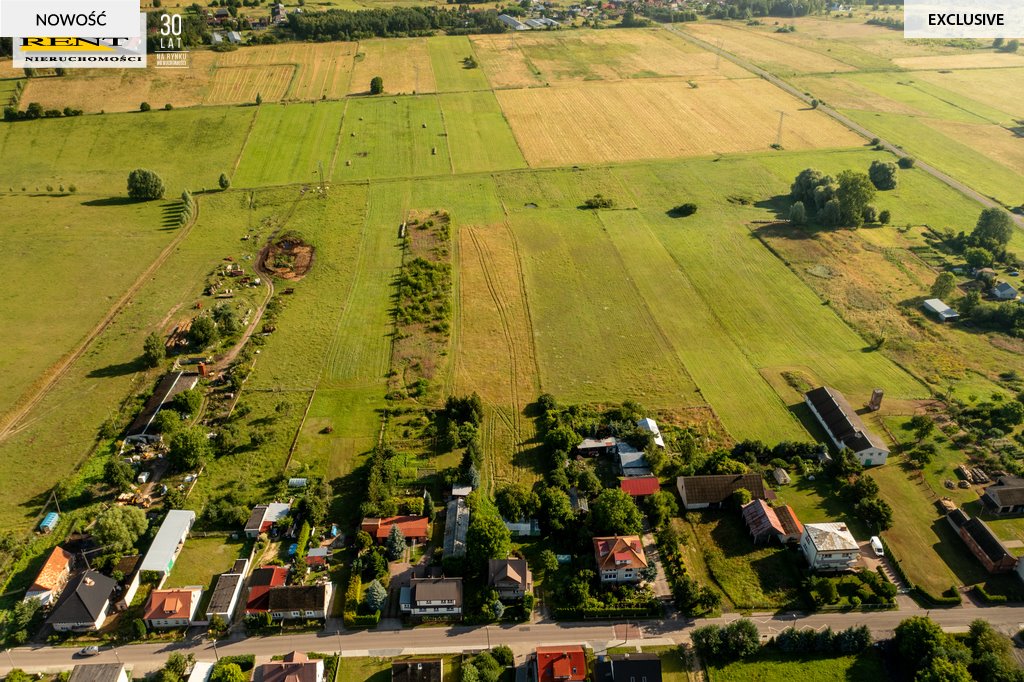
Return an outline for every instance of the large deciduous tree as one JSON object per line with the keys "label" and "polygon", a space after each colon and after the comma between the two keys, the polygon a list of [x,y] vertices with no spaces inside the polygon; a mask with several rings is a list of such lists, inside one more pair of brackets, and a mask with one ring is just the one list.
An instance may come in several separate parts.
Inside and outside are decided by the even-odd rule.
{"label": "large deciduous tree", "polygon": [[128,194],[130,198],[138,200],[152,200],[164,198],[165,188],[162,180],[155,172],[150,170],[140,168],[134,170],[129,173],[127,183]]}
{"label": "large deciduous tree", "polygon": [[488,559],[502,559],[507,558],[511,550],[510,532],[499,517],[494,513],[477,509],[472,515],[466,537],[467,555],[469,566],[476,570],[481,571],[485,570]]}
{"label": "large deciduous tree", "polygon": [[593,517],[595,532],[602,534],[615,535],[630,535],[639,533],[642,526],[642,515],[630,496],[624,491],[620,489],[606,489],[600,493],[591,506]]}
{"label": "large deciduous tree", "polygon": [[840,173],[837,178],[838,184],[836,195],[840,204],[840,225],[859,227],[862,223],[865,210],[875,196],[875,189],[869,176],[863,173],[849,170]]}
{"label": "large deciduous tree", "polygon": [[997,252],[1005,248],[1012,236],[1014,228],[1012,219],[1009,213],[999,208],[991,207],[983,210],[978,219],[976,226],[971,234],[972,239],[977,245],[990,251]]}
{"label": "large deciduous tree", "polygon": [[931,288],[930,292],[933,297],[941,299],[946,298],[952,294],[956,287],[956,278],[951,272],[942,272],[937,277]]}
{"label": "large deciduous tree", "polygon": [[179,429],[171,438],[168,454],[168,461],[175,472],[182,472],[196,469],[202,466],[209,455],[211,450],[210,441],[204,429],[198,426]]}
{"label": "large deciduous tree", "polygon": [[93,539],[110,554],[122,554],[131,550],[148,525],[144,511],[140,508],[131,506],[113,506],[101,513],[98,517],[92,531]]}
{"label": "large deciduous tree", "polygon": [[869,170],[869,177],[874,186],[879,190],[891,190],[896,188],[898,167],[895,163],[876,160],[871,163]]}

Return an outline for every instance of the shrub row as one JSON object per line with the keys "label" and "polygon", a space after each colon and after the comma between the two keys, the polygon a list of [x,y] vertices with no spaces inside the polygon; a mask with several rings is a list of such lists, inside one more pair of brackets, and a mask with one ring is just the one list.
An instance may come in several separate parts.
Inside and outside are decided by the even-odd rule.
{"label": "shrub row", "polygon": [[588,608],[564,607],[555,609],[555,616],[557,620],[567,620],[580,619],[585,620],[631,618],[650,618],[663,616],[664,612],[660,604],[654,604],[644,608]]}
{"label": "shrub row", "polygon": [[372,614],[362,615],[358,615],[354,612],[348,611],[344,614],[344,627],[352,629],[361,629],[372,628],[378,625],[382,613],[378,610]]}

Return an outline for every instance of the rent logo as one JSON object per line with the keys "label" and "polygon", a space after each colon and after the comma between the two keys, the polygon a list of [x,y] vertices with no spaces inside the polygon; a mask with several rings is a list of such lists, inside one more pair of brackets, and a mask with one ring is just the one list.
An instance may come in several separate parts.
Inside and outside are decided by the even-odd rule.
{"label": "rent logo", "polygon": [[[145,68],[147,64],[145,38],[111,37],[94,38],[90,37],[28,37],[14,39],[13,67],[18,68]],[[145,37],[145,15],[140,15],[142,29],[140,35]]]}

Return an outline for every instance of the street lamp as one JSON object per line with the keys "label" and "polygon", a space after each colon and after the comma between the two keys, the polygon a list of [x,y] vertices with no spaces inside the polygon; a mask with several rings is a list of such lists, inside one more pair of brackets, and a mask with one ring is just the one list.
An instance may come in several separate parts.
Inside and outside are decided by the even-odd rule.
{"label": "street lamp", "polygon": [[219,653],[217,649],[217,640],[215,637],[212,641],[213,646],[215,654],[215,658],[218,662],[219,660]]}
{"label": "street lamp", "polygon": [[11,665],[12,669],[16,667],[14,661],[12,653],[10,648],[9,648],[5,650],[9,658]]}

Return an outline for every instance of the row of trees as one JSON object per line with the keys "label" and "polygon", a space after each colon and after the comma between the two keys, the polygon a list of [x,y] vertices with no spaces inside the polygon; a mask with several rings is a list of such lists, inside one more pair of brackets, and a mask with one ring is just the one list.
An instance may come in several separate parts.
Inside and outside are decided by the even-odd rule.
{"label": "row of trees", "polygon": [[[828,627],[821,631],[787,628],[766,644],[784,654],[801,655],[815,654],[824,655],[850,655],[864,652],[872,643],[872,636],[867,626],[856,626],[837,632]],[[762,647],[759,633],[755,624],[747,619],[739,619],[725,626],[709,625],[696,628],[691,635],[694,648],[705,660],[716,663],[726,663],[751,656],[759,652]]]}
{"label": "row of trees", "polygon": [[435,30],[444,30],[449,34],[490,33],[502,33],[507,29],[498,19],[498,13],[495,9],[467,11],[465,7],[452,11],[430,6],[426,7],[399,7],[353,11],[343,10],[330,10],[323,12],[288,13],[288,27],[297,39],[315,41],[358,40],[373,37],[402,37],[431,35]]}
{"label": "row of trees", "polygon": [[1018,667],[1012,654],[1009,640],[994,630],[990,624],[980,619],[971,622],[966,638],[945,634],[939,625],[926,616],[915,616],[902,621],[894,630],[894,641],[904,674],[918,682],[1016,682],[1024,680],[1024,672]]}

